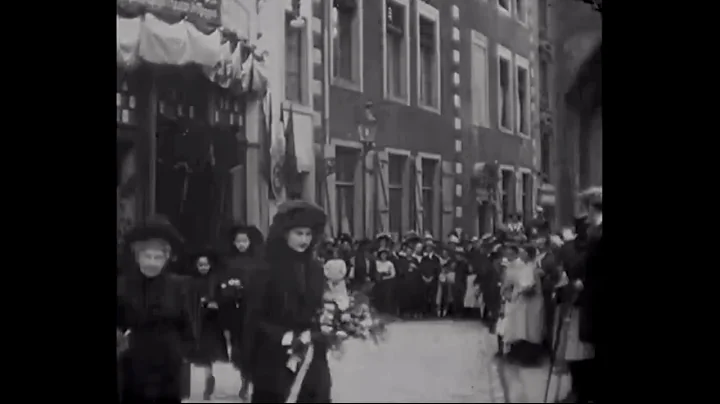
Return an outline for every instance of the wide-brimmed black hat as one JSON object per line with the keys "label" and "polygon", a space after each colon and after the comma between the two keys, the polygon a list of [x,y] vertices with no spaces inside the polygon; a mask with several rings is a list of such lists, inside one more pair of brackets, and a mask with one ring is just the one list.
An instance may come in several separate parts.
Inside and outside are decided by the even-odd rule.
{"label": "wide-brimmed black hat", "polygon": [[264,239],[263,235],[259,228],[253,225],[249,225],[244,223],[236,222],[230,226],[227,232],[228,237],[231,242],[233,242],[237,234],[246,234],[250,241],[251,245],[260,245],[263,243]]}
{"label": "wide-brimmed black hat", "polygon": [[159,239],[168,242],[173,250],[177,251],[185,241],[178,231],[170,222],[168,218],[162,215],[155,215],[147,218],[142,222],[129,230],[124,237],[126,245],[130,245],[135,242],[142,241],[146,241],[154,239]]}
{"label": "wide-brimmed black hat", "polygon": [[269,238],[274,238],[280,236],[290,229],[301,227],[307,227],[317,234],[322,233],[326,223],[326,215],[322,208],[312,203],[301,200],[293,200],[282,203],[278,208],[277,212],[273,218]]}
{"label": "wide-brimmed black hat", "polygon": [[388,248],[382,247],[384,248],[379,248],[376,253],[376,254],[379,258],[381,254],[384,253],[388,254],[388,257],[390,254],[390,250]]}

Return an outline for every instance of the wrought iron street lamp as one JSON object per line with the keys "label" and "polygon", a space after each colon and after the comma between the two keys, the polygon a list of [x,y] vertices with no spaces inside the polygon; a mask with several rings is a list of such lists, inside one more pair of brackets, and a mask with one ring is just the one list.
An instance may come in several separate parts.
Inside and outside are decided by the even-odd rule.
{"label": "wrought iron street lamp", "polygon": [[375,147],[375,141],[377,125],[377,120],[373,112],[373,103],[369,100],[365,105],[363,113],[360,116],[357,123],[357,130],[359,139],[362,145],[362,175],[361,179],[362,197],[362,214],[363,236],[367,237],[368,233],[367,224],[367,180],[366,175],[367,167],[366,162],[368,153]]}

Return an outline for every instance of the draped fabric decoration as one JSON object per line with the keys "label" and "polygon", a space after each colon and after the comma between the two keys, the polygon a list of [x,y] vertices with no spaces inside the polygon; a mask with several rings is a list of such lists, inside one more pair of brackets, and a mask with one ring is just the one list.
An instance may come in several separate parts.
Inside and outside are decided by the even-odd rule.
{"label": "draped fabric decoration", "polygon": [[[267,74],[264,68],[265,54],[257,51],[251,42],[249,26],[252,15],[241,0],[227,0],[221,5],[219,0],[175,0],[171,1],[131,0],[117,0],[117,65],[127,70],[135,69],[141,62],[159,65],[174,65],[179,66],[193,64],[201,66],[209,80],[238,94],[250,92],[263,94],[267,86]],[[234,20],[230,28],[224,26],[221,17],[221,10],[232,16],[247,15],[243,20],[245,27]]]}

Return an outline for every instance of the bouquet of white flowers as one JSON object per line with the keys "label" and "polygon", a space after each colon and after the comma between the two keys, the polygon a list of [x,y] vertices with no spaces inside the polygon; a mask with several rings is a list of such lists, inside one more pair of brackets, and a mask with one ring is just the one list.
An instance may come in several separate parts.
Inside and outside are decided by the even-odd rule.
{"label": "bouquet of white flowers", "polygon": [[371,307],[367,296],[358,292],[348,295],[325,294],[324,308],[320,311],[318,319],[321,331],[329,343],[331,350],[342,353],[342,342],[352,338],[366,340],[371,340],[376,344],[383,340],[386,334],[386,324]]}

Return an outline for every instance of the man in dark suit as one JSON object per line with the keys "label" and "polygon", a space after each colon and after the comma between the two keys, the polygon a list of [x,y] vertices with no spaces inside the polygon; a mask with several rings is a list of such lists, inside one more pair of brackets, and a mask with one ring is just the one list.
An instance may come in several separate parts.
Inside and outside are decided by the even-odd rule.
{"label": "man in dark suit", "polygon": [[602,188],[592,188],[585,191],[580,195],[580,199],[588,214],[588,237],[587,250],[585,258],[585,267],[584,280],[579,280],[580,291],[577,304],[582,308],[579,335],[582,341],[593,344],[595,351],[595,357],[588,368],[587,380],[593,385],[588,386],[587,396],[582,398],[586,402],[596,401],[598,390],[596,385],[598,369],[606,358],[606,342],[600,337],[606,328],[598,312],[602,304],[603,296],[601,291],[604,278],[603,270],[602,239]]}

